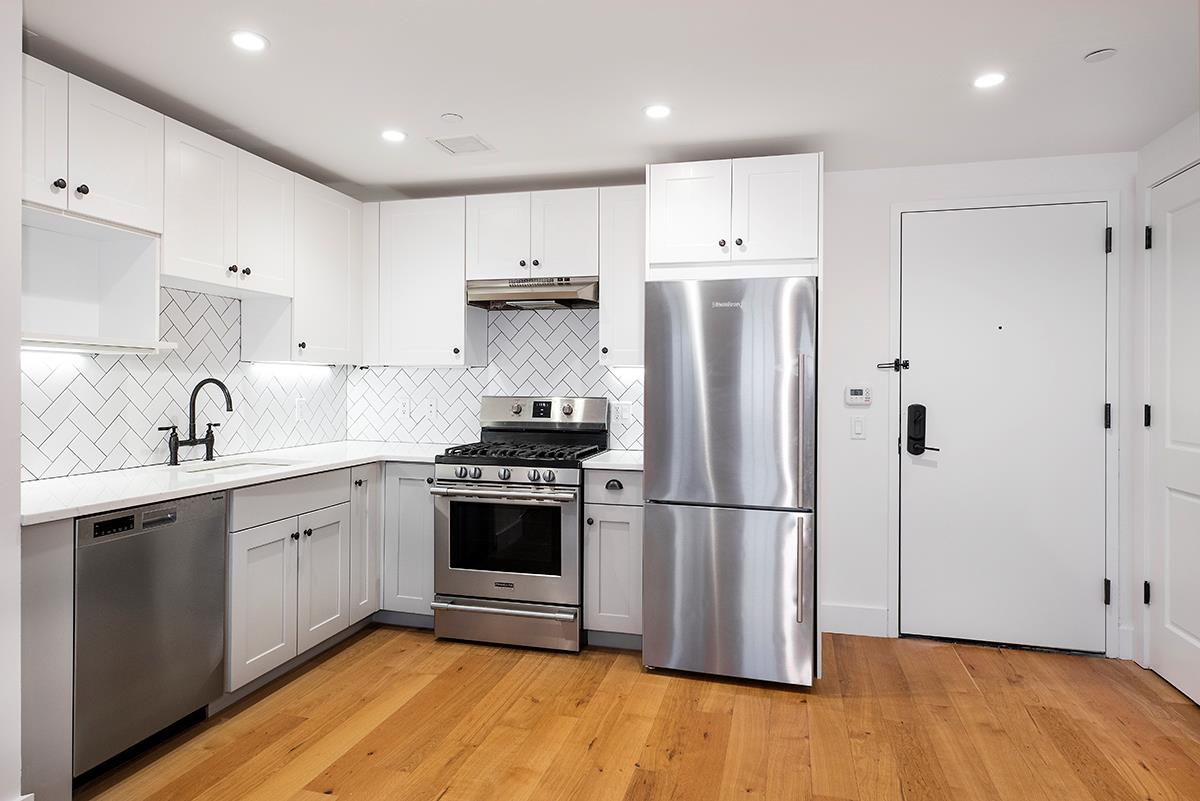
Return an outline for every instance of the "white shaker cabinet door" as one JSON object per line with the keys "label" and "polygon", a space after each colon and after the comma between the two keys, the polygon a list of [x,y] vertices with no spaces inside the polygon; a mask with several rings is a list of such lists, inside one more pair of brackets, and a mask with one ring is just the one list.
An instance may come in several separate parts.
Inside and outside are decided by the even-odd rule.
{"label": "white shaker cabinet door", "polygon": [[350,503],[343,504],[300,515],[298,525],[300,531],[297,594],[298,651],[303,652],[350,626],[349,594],[350,562]]}
{"label": "white shaker cabinet door", "polygon": [[430,605],[433,599],[434,551],[434,501],[429,491],[433,477],[433,465],[405,464],[388,464],[385,469],[384,594],[383,609],[431,616]]}
{"label": "white shaker cabinet door", "polygon": [[294,174],[279,166],[244,151],[238,151],[237,250],[240,287],[246,290],[291,298],[294,292]]}
{"label": "white shaker cabinet door", "polygon": [[23,56],[22,148],[23,152],[23,199],[36,203],[65,210],[68,204],[68,74],[63,71],[31,57]]}
{"label": "white shaker cabinet door", "polygon": [[585,586],[584,609],[584,627],[591,630],[635,634],[642,634],[642,544],[643,508],[639,506],[622,506],[599,504],[585,504],[584,551]]}
{"label": "white shaker cabinet door", "polygon": [[232,691],[288,661],[297,654],[296,595],[298,523],[294,517],[231,533],[228,539],[229,547],[228,671],[227,690]]}
{"label": "white shaker cabinet door", "polygon": [[599,262],[599,191],[596,187],[532,192],[530,196],[530,276],[534,278],[543,277],[589,277],[598,275]]}
{"label": "white shaker cabinet door", "polygon": [[818,253],[820,156],[815,153],[784,156],[737,159],[732,162],[732,257],[733,261],[817,259]]}
{"label": "white shaker cabinet door", "polygon": [[350,535],[350,623],[356,623],[380,609],[380,554],[382,546],[383,495],[382,464],[376,463],[352,468],[352,475]]}
{"label": "white shaker cabinet door", "polygon": [[361,325],[362,203],[303,176],[295,176],[295,237],[293,314],[292,329],[295,361],[322,364],[356,364],[361,354],[362,332]]}
{"label": "white shaker cabinet door", "polygon": [[720,262],[730,260],[731,160],[708,161],[655,165],[649,167],[649,237],[650,263]]}
{"label": "white shaker cabinet door", "polygon": [[236,147],[171,119],[167,119],[165,142],[165,197],[162,272],[164,276],[230,287],[237,285],[237,179],[238,151]]}
{"label": "white shaker cabinet door", "polygon": [[530,192],[470,196],[466,198],[466,280],[520,278],[529,277],[530,245]]}
{"label": "white shaker cabinet door", "polygon": [[163,227],[164,116],[159,113],[71,74],[69,78],[68,149],[68,208],[77,213],[153,232],[161,232]]}
{"label": "white shaker cabinet door", "polygon": [[645,285],[645,186],[600,188],[600,249],[599,362],[606,366],[643,366],[644,289]]}

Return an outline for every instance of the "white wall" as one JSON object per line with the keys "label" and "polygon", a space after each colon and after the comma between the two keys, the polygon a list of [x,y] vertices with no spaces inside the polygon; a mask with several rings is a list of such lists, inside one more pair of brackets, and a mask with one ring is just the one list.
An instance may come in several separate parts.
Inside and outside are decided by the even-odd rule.
{"label": "white wall", "polygon": [[[894,411],[895,374],[874,367],[899,355],[891,352],[891,237],[893,205],[912,202],[1091,192],[1120,193],[1121,219],[1119,234],[1122,288],[1131,285],[1138,219],[1134,205],[1137,156],[1133,153],[827,173],[825,197],[825,240],[821,348],[819,476],[821,626],[824,630],[884,636],[889,631],[889,470],[896,457],[896,443],[888,437],[889,419]],[[844,386],[864,383],[873,387],[873,405],[865,411],[868,439],[853,442],[849,437],[851,411],[842,404]],[[1123,448],[1139,430],[1141,403],[1125,387],[1115,405]],[[1125,537],[1118,587],[1125,610],[1132,608],[1132,537]],[[1122,365],[1131,354],[1132,299],[1121,295]]]}
{"label": "white wall", "polygon": [[19,517],[19,417],[20,223],[21,26],[22,8],[21,0],[0,0],[0,799],[16,799],[20,793],[20,720]]}

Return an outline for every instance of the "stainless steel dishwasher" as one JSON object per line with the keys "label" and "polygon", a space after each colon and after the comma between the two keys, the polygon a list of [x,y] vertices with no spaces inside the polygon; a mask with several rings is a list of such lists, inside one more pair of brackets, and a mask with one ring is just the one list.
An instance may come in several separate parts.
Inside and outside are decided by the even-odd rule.
{"label": "stainless steel dishwasher", "polygon": [[205,495],[78,519],[76,524],[74,674],[74,775],[79,775],[212,702],[223,693],[224,660],[226,497],[223,493]]}

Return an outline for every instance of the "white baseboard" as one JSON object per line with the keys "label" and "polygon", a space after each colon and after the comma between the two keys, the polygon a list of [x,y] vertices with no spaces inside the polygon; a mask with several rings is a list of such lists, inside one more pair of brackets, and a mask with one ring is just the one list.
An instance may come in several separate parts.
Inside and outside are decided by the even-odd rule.
{"label": "white baseboard", "polygon": [[883,607],[821,603],[819,609],[818,624],[822,632],[882,637],[888,637],[888,618],[887,609]]}
{"label": "white baseboard", "polygon": [[1134,627],[1130,624],[1122,624],[1118,630],[1118,657],[1122,659],[1130,660],[1134,659]]}

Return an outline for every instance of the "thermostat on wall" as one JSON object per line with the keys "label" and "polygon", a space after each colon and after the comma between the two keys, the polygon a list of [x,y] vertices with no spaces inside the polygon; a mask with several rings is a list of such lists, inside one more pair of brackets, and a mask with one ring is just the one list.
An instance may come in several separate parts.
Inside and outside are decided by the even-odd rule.
{"label": "thermostat on wall", "polygon": [[845,389],[845,396],[844,401],[847,406],[871,406],[871,388],[868,386],[847,386]]}

